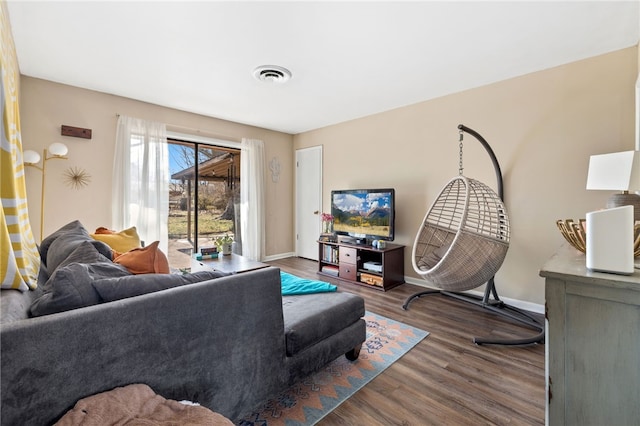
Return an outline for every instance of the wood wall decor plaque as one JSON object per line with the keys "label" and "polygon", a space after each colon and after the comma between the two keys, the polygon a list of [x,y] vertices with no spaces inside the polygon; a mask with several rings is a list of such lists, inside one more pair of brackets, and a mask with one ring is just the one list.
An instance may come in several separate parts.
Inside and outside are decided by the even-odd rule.
{"label": "wood wall decor plaque", "polygon": [[83,138],[88,139],[92,139],[92,130],[83,128],[75,127],[65,125],[61,125],[61,135],[66,136]]}

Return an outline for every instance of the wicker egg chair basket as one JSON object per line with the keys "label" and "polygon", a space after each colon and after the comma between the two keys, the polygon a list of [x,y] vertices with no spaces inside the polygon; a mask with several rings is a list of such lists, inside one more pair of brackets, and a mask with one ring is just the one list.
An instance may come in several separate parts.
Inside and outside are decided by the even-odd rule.
{"label": "wicker egg chair basket", "polygon": [[465,291],[482,285],[494,276],[503,263],[509,246],[510,228],[508,216],[503,202],[493,190],[481,182],[464,176],[459,176],[452,179],[443,189],[427,213],[415,240],[412,256],[413,269],[433,286],[448,291]]}

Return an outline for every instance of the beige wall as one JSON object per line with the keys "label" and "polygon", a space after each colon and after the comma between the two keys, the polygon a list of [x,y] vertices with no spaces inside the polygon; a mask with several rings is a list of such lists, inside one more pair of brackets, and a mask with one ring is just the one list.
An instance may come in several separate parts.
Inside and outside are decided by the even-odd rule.
{"label": "beige wall", "polygon": [[[410,256],[413,239],[425,213],[444,185],[458,170],[458,123],[473,128],[486,138],[499,158],[505,179],[505,196],[512,223],[512,242],[504,265],[497,274],[496,281],[501,296],[539,304],[544,303],[544,285],[537,271],[563,241],[555,227],[556,218],[583,218],[586,212],[602,207],[610,193],[585,190],[588,155],[634,149],[634,87],[638,72],[638,46],[620,51],[429,101],[294,136],[170,109],[154,105],[23,76],[21,82],[21,117],[24,148],[40,150],[59,140],[70,147],[69,161],[48,161],[45,235],[77,217],[90,229],[110,223],[111,175],[117,113],[164,122],[172,130],[234,140],[247,137],[265,140],[267,162],[277,156],[282,166],[280,181],[276,184],[266,177],[267,199],[267,257],[294,251],[293,157],[295,149],[323,145],[324,167],[323,188],[324,211],[328,211],[330,189],[394,186],[397,194],[397,243],[406,245],[405,273],[410,281],[421,282],[411,268]],[[476,140],[468,134],[465,138],[465,174],[495,186],[495,178],[489,158]],[[29,168],[27,178],[30,215],[35,235],[39,234],[40,174]],[[90,185],[82,190],[69,189],[63,182],[62,173],[71,166],[84,168],[92,177]],[[60,136],[61,124],[93,129],[93,139],[87,140]]]}
{"label": "beige wall", "polygon": [[[44,236],[74,219],[78,219],[90,230],[103,226],[111,226],[111,185],[117,114],[167,123],[168,130],[237,141],[244,137],[263,140],[265,144],[265,156],[267,163],[276,156],[281,164],[280,182],[273,183],[269,171],[265,177],[266,187],[266,256],[288,253],[293,250],[293,213],[292,209],[293,185],[293,153],[291,135],[175,110],[129,99],[28,77],[21,76],[21,113],[23,149],[33,149],[40,152],[54,142],[64,142],[69,148],[68,161],[54,160],[47,162],[47,170]],[[27,168],[27,193],[29,201],[29,214],[34,233],[37,237],[40,232],[40,173],[32,168]],[[71,167],[79,167],[91,174],[91,183],[81,190],[70,189],[64,182],[63,172]],[[67,125],[92,129],[93,136],[91,140],[60,136],[60,125]]]}
{"label": "beige wall", "polygon": [[[396,213],[396,242],[406,245],[405,275],[415,277],[410,258],[413,240],[427,210],[444,185],[458,173],[458,124],[463,124],[477,131],[489,142],[501,163],[505,184],[505,197],[512,224],[512,241],[504,264],[495,278],[500,296],[540,304],[544,304],[544,284],[538,273],[541,266],[564,241],[554,225],[557,219],[584,218],[586,212],[603,207],[610,192],[585,191],[589,155],[634,149],[634,88],[638,70],[638,48],[634,47],[433,100],[301,134],[294,136],[294,149],[323,145],[323,211],[330,210],[330,190],[364,187],[395,187],[397,196]],[[464,175],[479,179],[496,188],[493,167],[484,149],[472,136],[466,134],[464,148]]]}

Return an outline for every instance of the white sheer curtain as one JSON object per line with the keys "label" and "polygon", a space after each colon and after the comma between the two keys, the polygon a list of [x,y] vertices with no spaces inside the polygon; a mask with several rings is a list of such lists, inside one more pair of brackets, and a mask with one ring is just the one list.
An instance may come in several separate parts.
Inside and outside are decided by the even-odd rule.
{"label": "white sheer curtain", "polygon": [[265,222],[264,183],[265,169],[264,144],[262,140],[242,139],[241,143],[240,170],[241,176],[240,183],[241,233],[242,255],[251,259],[259,261],[263,259],[265,243]]}
{"label": "white sheer curtain", "polygon": [[116,139],[116,151],[114,156],[112,202],[112,227],[117,231],[135,226],[141,239],[147,244],[160,240],[160,248],[164,253],[168,253],[168,230],[167,226],[169,185],[169,169],[168,150],[165,124],[120,115],[118,121]]}

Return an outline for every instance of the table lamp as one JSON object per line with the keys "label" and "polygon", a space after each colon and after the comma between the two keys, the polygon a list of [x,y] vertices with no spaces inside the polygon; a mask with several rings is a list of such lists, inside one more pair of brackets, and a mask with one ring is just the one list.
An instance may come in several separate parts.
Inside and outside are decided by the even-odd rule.
{"label": "table lamp", "polygon": [[634,221],[640,221],[640,195],[633,193],[640,190],[640,151],[625,151],[621,152],[598,155],[592,155],[590,158],[586,190],[606,190],[623,191],[620,193],[613,194],[607,201],[606,208],[613,208],[630,205],[634,207]]}

